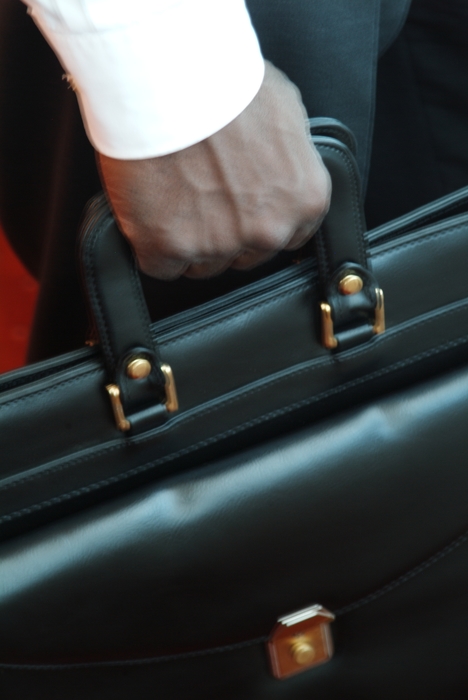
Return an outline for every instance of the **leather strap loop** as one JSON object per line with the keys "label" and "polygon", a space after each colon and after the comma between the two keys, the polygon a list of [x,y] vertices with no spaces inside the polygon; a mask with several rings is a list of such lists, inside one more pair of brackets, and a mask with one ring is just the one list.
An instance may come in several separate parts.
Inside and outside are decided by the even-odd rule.
{"label": "leather strap loop", "polygon": [[[362,206],[358,167],[353,155],[345,144],[327,136],[318,136],[314,141],[330,174],[332,181],[332,196],[330,210],[320,230],[315,237],[316,250],[323,298],[331,307],[337,351],[344,350],[368,341],[374,334],[375,311],[377,303],[376,296],[377,281],[371,271],[367,251],[365,220]],[[343,295],[340,291],[340,283],[344,276],[350,273],[357,275],[362,282],[362,289],[352,295]],[[335,133],[339,134],[339,127],[334,124]]]}
{"label": "leather strap loop", "polygon": [[[82,270],[86,293],[102,347],[109,381],[118,385],[131,433],[140,432],[139,425],[147,429],[150,418],[155,426],[168,417],[164,408],[165,392],[165,380],[160,368],[161,362],[157,346],[152,339],[150,331],[150,320],[135,262],[129,245],[120,232],[103,199],[95,202],[85,226],[81,242]],[[129,361],[135,356],[147,358],[152,369],[147,377],[135,380],[128,377],[126,370]],[[137,418],[144,415],[144,421]]]}
{"label": "leather strap loop", "polygon": [[[81,245],[82,269],[86,292],[102,347],[109,380],[118,385],[127,418],[134,433],[147,427],[154,421],[159,422],[164,415],[165,386],[157,344],[153,342],[150,331],[150,321],[133,255],[127,242],[121,234],[103,198],[94,202],[85,222]],[[324,298],[331,304],[338,349],[343,349],[368,340],[372,334],[376,282],[370,270],[367,257],[364,219],[360,198],[360,183],[356,160],[346,144],[328,135],[316,136],[315,143],[332,178],[333,191],[330,210],[320,232],[316,235],[318,260]],[[350,297],[340,295],[338,285],[343,265],[357,270],[363,282],[363,290]],[[340,137],[354,149],[354,141],[350,131],[334,120],[315,120],[311,123],[314,131]],[[127,377],[127,366],[131,356],[145,357],[152,367],[149,375],[137,380]]]}

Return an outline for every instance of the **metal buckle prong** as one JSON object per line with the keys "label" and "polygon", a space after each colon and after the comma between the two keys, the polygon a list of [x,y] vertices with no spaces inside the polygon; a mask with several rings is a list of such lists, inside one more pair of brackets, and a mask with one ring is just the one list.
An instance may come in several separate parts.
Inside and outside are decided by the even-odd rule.
{"label": "metal buckle prong", "polygon": [[166,400],[165,404],[168,412],[174,412],[178,410],[179,406],[175,382],[174,376],[171,368],[167,363],[162,363],[160,368],[165,378],[165,386]]}
{"label": "metal buckle prong", "polygon": [[320,305],[322,316],[322,343],[326,349],[334,349],[338,346],[338,341],[334,334],[334,326],[332,316],[332,310],[330,305],[323,301]]}
{"label": "metal buckle prong", "polygon": [[120,396],[120,389],[118,385],[114,384],[108,384],[106,388],[110,398],[116,424],[118,429],[124,432],[128,431],[130,429],[131,425],[125,415]]}

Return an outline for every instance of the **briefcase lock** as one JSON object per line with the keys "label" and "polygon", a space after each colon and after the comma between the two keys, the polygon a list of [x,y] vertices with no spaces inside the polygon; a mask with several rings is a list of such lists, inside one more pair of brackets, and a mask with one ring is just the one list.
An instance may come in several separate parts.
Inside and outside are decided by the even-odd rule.
{"label": "briefcase lock", "polygon": [[314,605],[279,619],[273,630],[267,645],[273,675],[280,680],[322,664],[330,660],[333,654],[333,645],[330,624],[336,617],[331,612],[319,605]]}

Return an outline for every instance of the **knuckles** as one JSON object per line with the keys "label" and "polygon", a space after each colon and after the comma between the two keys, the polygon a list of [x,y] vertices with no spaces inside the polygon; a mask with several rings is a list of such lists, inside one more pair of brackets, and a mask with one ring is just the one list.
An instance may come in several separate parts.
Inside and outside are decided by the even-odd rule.
{"label": "knuckles", "polygon": [[[313,156],[311,167],[306,167],[301,175],[286,187],[278,189],[279,196],[270,199],[268,206],[249,208],[248,214],[232,216],[215,217],[203,219],[196,217],[191,221],[185,219],[183,235],[178,225],[174,231],[170,226],[162,228],[145,223],[142,227],[134,226],[127,236],[136,254],[140,269],[146,274],[163,279],[175,279],[186,273],[194,277],[210,277],[234,262],[243,251],[251,251],[252,259],[245,256],[233,265],[240,269],[254,266],[291,244],[298,248],[313,233],[318,229],[330,206],[331,190],[330,176],[320,160]],[[219,220],[225,221],[222,231],[219,227]],[[304,235],[298,233],[303,228]]]}

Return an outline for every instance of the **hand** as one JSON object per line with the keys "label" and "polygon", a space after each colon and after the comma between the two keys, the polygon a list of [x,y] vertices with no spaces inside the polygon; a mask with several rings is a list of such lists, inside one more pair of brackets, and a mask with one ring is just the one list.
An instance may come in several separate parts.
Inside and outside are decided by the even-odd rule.
{"label": "hand", "polygon": [[330,179],[308,135],[305,111],[297,88],[278,70],[266,61],[264,81],[256,97],[240,115],[225,127],[207,139],[176,153],[144,160],[118,160],[98,154],[102,179],[119,226],[133,247],[142,271],[159,279],[174,279],[182,275],[195,278],[214,276],[227,268],[248,269],[269,259],[282,249],[292,250],[304,244],[318,228],[328,209],[330,196]]}

